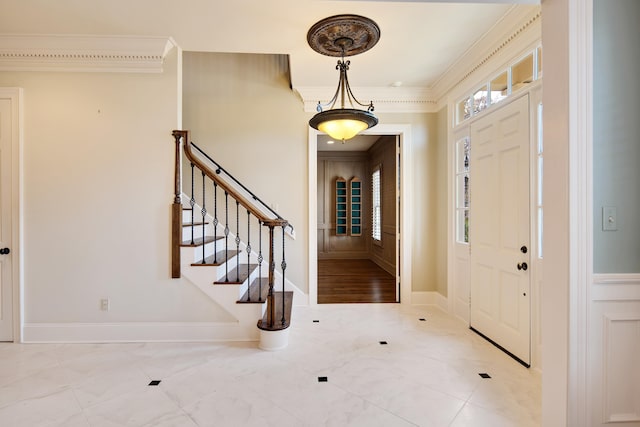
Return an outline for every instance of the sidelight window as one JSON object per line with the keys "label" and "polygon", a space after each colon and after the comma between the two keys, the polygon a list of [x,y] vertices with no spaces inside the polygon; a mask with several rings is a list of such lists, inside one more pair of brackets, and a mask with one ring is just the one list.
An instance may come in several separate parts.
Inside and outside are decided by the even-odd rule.
{"label": "sidelight window", "polygon": [[456,142],[456,240],[460,243],[469,243],[469,213],[470,201],[469,172],[470,150],[470,140],[468,136]]}
{"label": "sidelight window", "polygon": [[538,126],[537,133],[537,195],[536,199],[537,215],[537,237],[538,257],[543,259],[543,151],[543,132],[542,125],[543,123],[542,118],[543,106],[541,102],[537,108],[537,122]]}

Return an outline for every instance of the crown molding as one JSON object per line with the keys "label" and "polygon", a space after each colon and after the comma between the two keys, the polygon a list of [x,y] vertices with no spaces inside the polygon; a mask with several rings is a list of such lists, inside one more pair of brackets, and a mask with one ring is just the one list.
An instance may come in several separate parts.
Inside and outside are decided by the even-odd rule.
{"label": "crown molding", "polygon": [[[361,87],[359,88],[352,88],[359,101],[366,103],[372,100],[375,108],[375,113],[411,113],[432,112],[436,112],[436,103],[433,99],[433,94],[430,89],[421,87]],[[329,99],[335,93],[336,87],[298,87],[294,89],[303,101],[305,112],[316,112],[318,102],[327,103]]]}
{"label": "crown molding", "polygon": [[[514,6],[482,37],[463,54],[432,86],[435,99],[441,104],[448,101],[444,98],[457,88],[464,86],[472,86],[482,79],[506,66],[516,57],[541,39],[541,10],[539,6],[524,9]],[[470,79],[473,75],[474,79]]]}
{"label": "crown molding", "polygon": [[166,55],[177,45],[170,37],[112,36],[74,35],[0,35],[0,71],[53,71],[76,72],[115,72],[138,73],[161,73]]}

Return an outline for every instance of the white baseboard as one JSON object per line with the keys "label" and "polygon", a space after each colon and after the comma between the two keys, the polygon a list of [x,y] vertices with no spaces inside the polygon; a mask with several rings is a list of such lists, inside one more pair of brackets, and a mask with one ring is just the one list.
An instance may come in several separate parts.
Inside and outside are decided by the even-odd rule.
{"label": "white baseboard", "polygon": [[23,342],[28,343],[95,343],[118,342],[211,342],[234,341],[258,341],[260,332],[254,324],[251,331],[244,330],[238,322],[122,322],[120,323],[28,323],[24,325],[23,336]]}
{"label": "white baseboard", "polygon": [[438,292],[431,291],[421,292],[412,292],[411,297],[411,305],[436,305],[445,312],[448,312],[448,299]]}

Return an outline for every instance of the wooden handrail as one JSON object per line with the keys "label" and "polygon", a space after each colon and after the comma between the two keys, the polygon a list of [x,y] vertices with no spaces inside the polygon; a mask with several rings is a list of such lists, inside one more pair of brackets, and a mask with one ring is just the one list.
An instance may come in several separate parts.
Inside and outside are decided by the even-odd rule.
{"label": "wooden handrail", "polygon": [[[256,204],[236,190],[226,181],[220,178],[219,174],[195,155],[191,149],[191,143],[189,139],[189,130],[173,130],[176,147],[174,201],[172,205],[172,255],[171,272],[172,278],[181,278],[181,258],[180,249],[182,242],[182,187],[181,174],[182,170],[180,145],[184,142],[183,150],[187,159],[205,175],[207,176],[240,205],[258,219],[262,225],[267,227],[271,230],[275,227],[288,227],[288,221],[275,214],[278,218],[271,218],[258,208]],[[270,272],[270,286],[273,286],[273,271]],[[273,265],[269,266],[272,271]]]}
{"label": "wooden handrail", "polygon": [[181,141],[184,141],[184,151],[187,159],[226,192],[234,199],[239,202],[242,207],[248,210],[266,226],[288,226],[288,221],[281,218],[269,218],[248,199],[239,193],[232,187],[218,176],[218,174],[194,155],[191,149],[189,138],[189,131],[185,130],[174,130],[173,135],[175,139],[178,153]]}

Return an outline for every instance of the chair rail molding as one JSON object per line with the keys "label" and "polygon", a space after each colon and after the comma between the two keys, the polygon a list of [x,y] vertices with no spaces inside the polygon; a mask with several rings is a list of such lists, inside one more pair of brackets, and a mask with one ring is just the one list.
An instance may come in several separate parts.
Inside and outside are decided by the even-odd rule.
{"label": "chair rail molding", "polygon": [[178,45],[169,37],[68,35],[0,35],[0,71],[49,71],[72,72],[114,72],[137,73],[162,73],[165,56]]}

